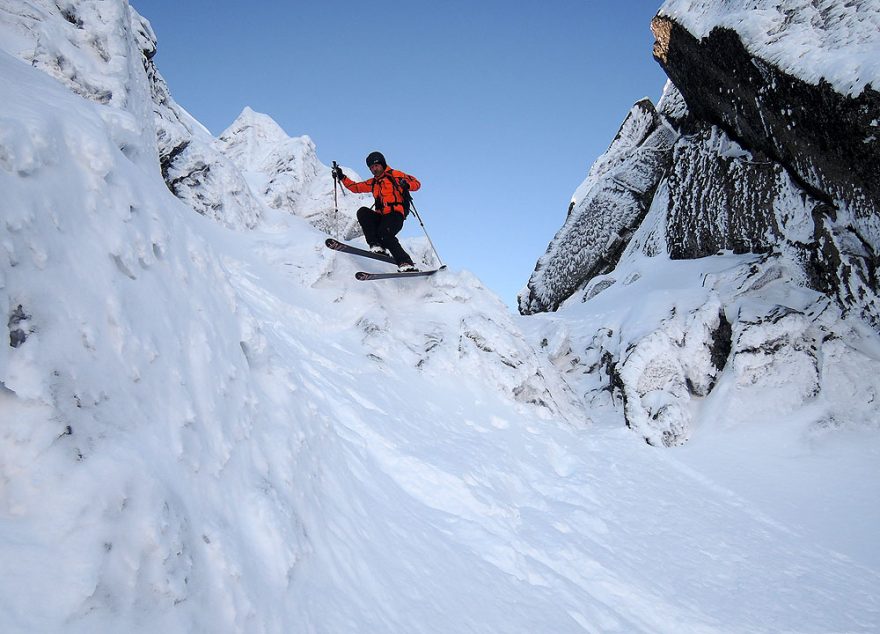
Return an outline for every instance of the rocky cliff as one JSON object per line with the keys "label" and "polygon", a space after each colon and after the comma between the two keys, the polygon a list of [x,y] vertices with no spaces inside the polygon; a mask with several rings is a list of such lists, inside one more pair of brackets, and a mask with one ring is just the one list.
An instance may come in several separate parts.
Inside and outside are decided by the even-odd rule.
{"label": "rocky cliff", "polygon": [[[834,427],[844,418],[865,423],[877,389],[873,384],[845,403],[834,401],[847,363],[873,364],[860,354],[861,326],[880,332],[877,267],[880,244],[880,142],[880,97],[874,88],[880,73],[880,4],[874,0],[844,2],[791,0],[748,3],[669,0],[653,20],[654,55],[670,79],[656,108],[646,99],[634,105],[606,153],[595,164],[575,194],[573,207],[519,297],[520,313],[531,314],[588,304],[611,287],[631,286],[646,270],[643,259],[689,260],[744,255],[747,262],[702,279],[714,298],[698,308],[673,297],[667,322],[647,333],[623,322],[596,333],[590,340],[565,345],[579,390],[595,398],[604,391],[623,401],[625,422],[652,444],[678,445],[691,435],[694,401],[709,395],[722,372],[733,372],[738,386],[787,385],[791,407],[818,401],[835,402],[822,424]],[[859,411],[851,416],[844,414],[852,405]],[[584,375],[596,381],[581,385]]]}
{"label": "rocky cliff", "polygon": [[[833,2],[810,3],[794,0],[743,9],[702,2],[668,1],[651,24],[656,37],[654,55],[672,81],[656,111],[647,99],[635,105],[605,155],[598,160],[576,195],[576,203],[518,299],[523,314],[554,310],[597,275],[613,270],[632,234],[653,204],[665,208],[661,247],[671,258],[700,258],[720,251],[782,253],[800,264],[805,282],[880,329],[880,307],[877,302],[877,249],[880,244],[880,144],[877,139],[880,97],[869,82],[879,72],[869,53],[880,49],[880,9],[875,1],[851,2],[840,8]],[[812,58],[849,60],[843,67],[820,64]],[[811,60],[797,62],[799,50],[812,46]],[[829,77],[814,77],[816,65],[827,70]]]}

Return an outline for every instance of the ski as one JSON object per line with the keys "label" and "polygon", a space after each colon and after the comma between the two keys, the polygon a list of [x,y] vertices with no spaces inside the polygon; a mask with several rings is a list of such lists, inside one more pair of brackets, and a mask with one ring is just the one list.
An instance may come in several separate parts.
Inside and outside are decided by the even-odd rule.
{"label": "ski", "polygon": [[360,271],[355,274],[356,279],[362,281],[385,279],[391,279],[411,277],[421,277],[433,275],[441,269],[432,269],[430,270],[419,271],[401,272],[377,273],[366,272]]}
{"label": "ski", "polygon": [[[352,246],[331,238],[326,238],[325,243],[326,247],[334,250],[393,264],[395,264],[394,259],[388,255],[374,253],[368,250]],[[420,277],[429,276],[446,267],[444,266],[437,269],[419,271],[401,272],[376,273],[360,271],[356,273],[355,278],[361,281],[384,279],[390,279],[408,277]]]}
{"label": "ski", "polygon": [[326,238],[325,243],[326,247],[338,251],[369,258],[388,263],[395,264],[394,259],[389,255],[377,253],[364,249],[358,248],[336,240],[332,238]]}

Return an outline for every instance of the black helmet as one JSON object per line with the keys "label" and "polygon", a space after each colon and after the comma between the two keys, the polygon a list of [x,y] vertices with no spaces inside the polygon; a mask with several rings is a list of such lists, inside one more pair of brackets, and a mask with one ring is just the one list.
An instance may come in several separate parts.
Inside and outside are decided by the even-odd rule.
{"label": "black helmet", "polygon": [[383,154],[377,151],[373,151],[366,158],[366,164],[368,168],[375,164],[380,164],[384,167],[387,167],[387,163]]}

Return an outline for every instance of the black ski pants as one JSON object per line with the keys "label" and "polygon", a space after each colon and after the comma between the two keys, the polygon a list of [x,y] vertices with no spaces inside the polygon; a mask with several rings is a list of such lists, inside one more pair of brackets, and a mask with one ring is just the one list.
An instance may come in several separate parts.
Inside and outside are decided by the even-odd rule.
{"label": "black ski pants", "polygon": [[361,207],[357,213],[357,217],[367,242],[370,246],[378,245],[388,250],[391,254],[398,266],[402,264],[413,264],[412,259],[401,246],[396,236],[402,228],[405,220],[403,213],[393,212],[386,214],[382,214],[366,207]]}

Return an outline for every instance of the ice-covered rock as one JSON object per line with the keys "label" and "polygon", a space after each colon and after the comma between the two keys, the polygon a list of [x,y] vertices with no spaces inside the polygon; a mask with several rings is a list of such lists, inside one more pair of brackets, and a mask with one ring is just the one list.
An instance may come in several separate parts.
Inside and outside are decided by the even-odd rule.
{"label": "ice-covered rock", "polygon": [[552,240],[545,255],[540,258],[527,286],[518,297],[519,311],[525,315],[554,309],[593,276],[608,271],[613,265],[632,234],[646,214],[655,190],[666,168],[670,147],[676,135],[663,121],[649,100],[643,100],[633,107],[607,152],[594,164],[586,180],[576,191],[571,209],[563,226]]}
{"label": "ice-covered rock", "polygon": [[704,397],[709,394],[726,364],[730,346],[730,328],[718,295],[712,295],[705,304],[686,314],[675,312],[661,322],[656,330],[631,344],[617,364],[615,382],[621,388],[627,425],[637,430],[652,445],[676,446],[687,440],[695,418],[691,401],[692,397]]}
{"label": "ice-covered rock", "polygon": [[[876,140],[880,115],[880,94],[876,90],[880,76],[880,4],[873,0],[859,0],[851,2],[761,1],[745,7],[736,3],[711,3],[698,0],[669,0],[651,25],[657,38],[653,54],[680,91],[695,119],[720,128],[751,154],[755,179],[728,170],[725,180],[751,196],[766,196],[773,206],[772,213],[760,210],[760,205],[745,202],[746,217],[738,210],[715,224],[733,220],[757,228],[761,217],[786,216],[788,223],[801,224],[799,241],[811,284],[880,327],[875,269],[880,238],[880,143]],[[791,242],[792,236],[785,230],[768,232],[768,243]],[[779,188],[771,171],[790,181],[792,185]],[[759,211],[755,218],[748,218],[748,210]],[[770,173],[761,178],[761,163]]]}
{"label": "ice-covered rock", "polygon": [[[776,393],[774,414],[781,417],[815,402],[832,403],[836,374],[845,374],[850,361],[834,349],[853,351],[854,330],[841,321],[853,316],[880,332],[877,267],[880,240],[880,144],[876,140],[880,100],[874,88],[880,75],[880,4],[872,0],[845,3],[800,1],[741,3],[669,0],[654,20],[655,56],[670,78],[657,109],[642,100],[628,115],[617,137],[575,193],[575,205],[519,297],[519,311],[528,314],[586,303],[595,306],[610,289],[640,288],[640,258],[692,260],[727,254],[752,254],[756,263],[737,269],[738,289],[710,275],[702,284],[716,285],[721,305],[711,310],[670,300],[653,326],[644,332],[607,326],[564,355],[588,375],[605,376],[599,387],[582,385],[583,377],[574,369],[566,373],[576,390],[595,403],[603,393],[622,397],[626,423],[653,444],[678,445],[692,433],[698,404],[713,388],[717,372],[734,372],[736,387],[723,391],[730,401],[729,418]],[[874,395],[872,382],[853,387],[857,404],[844,410],[866,411]],[[829,420],[837,420],[832,406],[826,413]],[[767,302],[769,287],[778,301]],[[695,374],[691,362],[704,369]]]}

